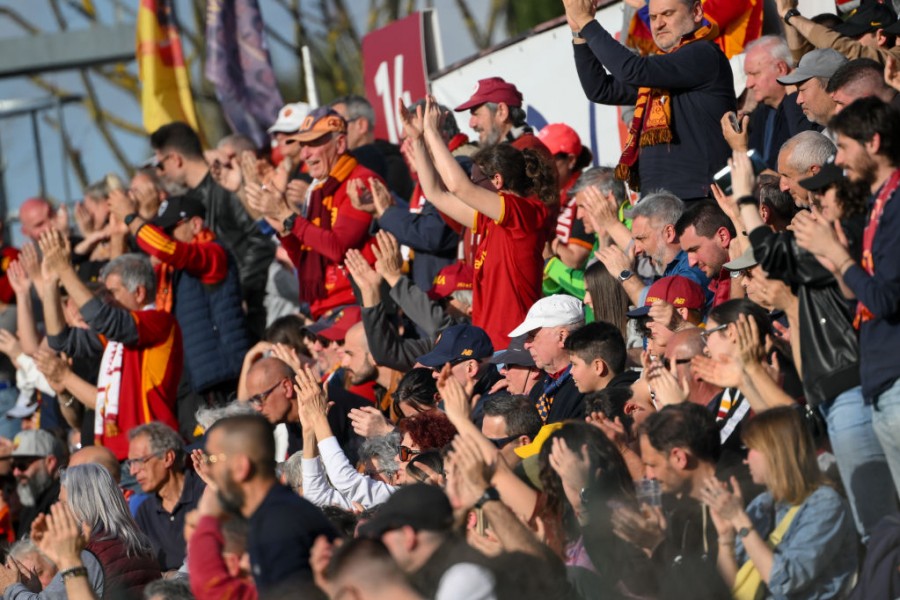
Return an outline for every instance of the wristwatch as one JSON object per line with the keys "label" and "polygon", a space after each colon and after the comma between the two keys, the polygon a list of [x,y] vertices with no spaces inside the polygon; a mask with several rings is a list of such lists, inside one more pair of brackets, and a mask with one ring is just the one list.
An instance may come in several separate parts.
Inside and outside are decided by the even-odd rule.
{"label": "wristwatch", "polygon": [[481,509],[485,503],[492,501],[499,501],[500,497],[499,492],[493,487],[488,487],[483,494],[475,504],[474,507],[476,509]]}
{"label": "wristwatch", "polygon": [[138,212],[134,212],[129,214],[124,217],[123,221],[126,226],[130,226],[130,225],[134,220],[140,216]]}
{"label": "wristwatch", "polygon": [[585,39],[580,29],[579,31],[574,31],[573,29],[572,34],[573,39],[583,40]]}
{"label": "wristwatch", "polygon": [[297,213],[292,213],[290,216],[284,219],[283,223],[284,233],[290,233],[294,226],[297,217]]}
{"label": "wristwatch", "polygon": [[753,196],[741,196],[736,202],[737,206],[751,205],[758,206],[758,200]]}
{"label": "wristwatch", "polygon": [[741,527],[736,533],[737,536],[741,538],[745,538],[749,535],[752,530],[752,527]]}
{"label": "wristwatch", "polygon": [[790,25],[790,19],[796,16],[800,16],[800,11],[796,8],[791,8],[784,14],[783,19],[786,24]]}
{"label": "wristwatch", "polygon": [[631,270],[626,269],[622,271],[621,271],[619,275],[618,274],[618,279],[620,282],[624,282],[631,278],[634,274]]}

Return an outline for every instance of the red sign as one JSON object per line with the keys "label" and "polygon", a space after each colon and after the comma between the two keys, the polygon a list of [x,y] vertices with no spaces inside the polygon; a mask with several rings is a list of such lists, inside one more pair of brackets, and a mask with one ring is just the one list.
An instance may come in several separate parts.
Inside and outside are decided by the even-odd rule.
{"label": "red sign", "polygon": [[362,41],[365,89],[366,96],[373,105],[376,115],[375,137],[398,144],[402,127],[399,121],[397,106],[399,98],[407,105],[424,97],[427,92],[427,77],[425,60],[423,13],[415,13],[366,35]]}

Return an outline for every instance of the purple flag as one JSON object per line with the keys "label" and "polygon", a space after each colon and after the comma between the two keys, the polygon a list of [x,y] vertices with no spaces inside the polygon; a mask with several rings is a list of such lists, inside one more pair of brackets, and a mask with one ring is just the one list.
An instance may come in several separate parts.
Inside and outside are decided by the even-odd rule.
{"label": "purple flag", "polygon": [[217,97],[224,111],[225,117],[233,131],[249,136],[260,148],[267,139],[266,130],[276,119],[283,102],[277,84],[263,30],[263,24],[257,0],[208,0],[206,29],[207,49],[206,77],[215,87]]}

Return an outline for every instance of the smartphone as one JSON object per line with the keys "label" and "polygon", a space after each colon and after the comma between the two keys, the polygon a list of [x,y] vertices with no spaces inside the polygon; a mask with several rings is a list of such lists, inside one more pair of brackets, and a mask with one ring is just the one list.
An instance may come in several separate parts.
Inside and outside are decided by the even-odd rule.
{"label": "smartphone", "polygon": [[732,128],[736,133],[742,133],[742,130],[740,120],[735,112],[732,111],[728,113],[729,120]]}
{"label": "smartphone", "polygon": [[478,508],[474,511],[476,515],[476,530],[479,535],[484,536],[487,525],[487,521],[482,508]]}
{"label": "smartphone", "polygon": [[[730,166],[727,165],[714,175],[714,181],[726,195],[731,195],[733,191],[732,185],[731,170]],[[757,154],[755,150],[751,149],[748,154],[752,164],[754,174],[757,175],[768,168],[767,166]]]}

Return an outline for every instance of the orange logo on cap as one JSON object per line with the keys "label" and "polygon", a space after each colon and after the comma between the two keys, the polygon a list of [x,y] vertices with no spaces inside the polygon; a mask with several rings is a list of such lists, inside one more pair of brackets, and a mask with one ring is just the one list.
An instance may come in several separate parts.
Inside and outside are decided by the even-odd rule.
{"label": "orange logo on cap", "polygon": [[473,350],[471,349],[465,349],[459,353],[462,356],[472,356],[473,354]]}
{"label": "orange logo on cap", "polygon": [[443,285],[446,283],[446,279],[444,275],[437,275],[434,279],[433,284],[436,285]]}
{"label": "orange logo on cap", "polygon": [[285,117],[289,117],[292,113],[293,112],[291,108],[286,108],[283,113],[283,114]]}

